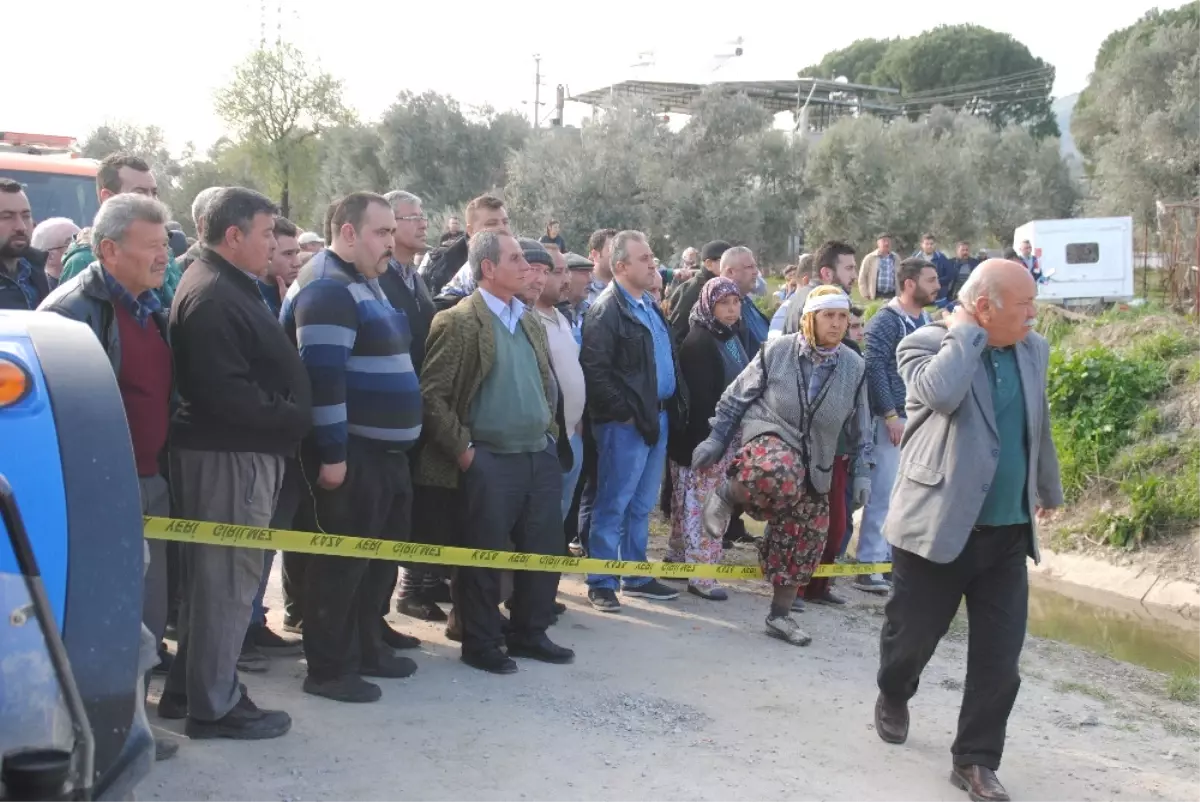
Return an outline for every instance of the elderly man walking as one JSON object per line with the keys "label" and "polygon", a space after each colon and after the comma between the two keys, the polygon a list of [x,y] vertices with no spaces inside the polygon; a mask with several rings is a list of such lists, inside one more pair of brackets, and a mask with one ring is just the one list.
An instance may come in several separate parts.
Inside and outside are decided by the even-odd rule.
{"label": "elderly man walking", "polygon": [[[555,398],[545,328],[517,297],[527,286],[530,267],[516,238],[497,230],[482,230],[471,237],[467,256],[477,288],[462,302],[435,317],[429,335],[421,385],[428,439],[421,457],[419,483],[459,489],[460,546],[507,550],[511,539],[518,551],[539,554],[562,553],[561,493],[562,472],[556,450]],[[553,663],[570,663],[575,653],[552,642],[545,633],[553,621],[558,573],[518,571],[514,578],[511,623],[506,637],[502,629],[500,571],[465,566],[454,573],[453,590],[462,632],[462,661],[473,667],[496,674],[516,673],[515,655]]]}
{"label": "elderly man walking", "polygon": [[879,737],[890,743],[904,743],[909,729],[908,701],[917,691],[919,678],[965,595],[970,633],[967,673],[957,735],[953,744],[951,781],[976,800],[999,802],[1010,799],[995,774],[1002,758],[1007,722],[1020,686],[1018,664],[1026,629],[1028,594],[1026,557],[1039,558],[1034,522],[1044,510],[1060,506],[1063,500],[1058,460],[1051,436],[1046,381],[1049,348],[1046,340],[1034,332],[1036,284],[1022,264],[990,259],[974,271],[960,293],[961,305],[948,320],[920,328],[901,342],[897,350],[898,369],[907,389],[908,423],[904,433],[898,478],[884,532],[893,548],[893,591],[882,630],[875,723]]}

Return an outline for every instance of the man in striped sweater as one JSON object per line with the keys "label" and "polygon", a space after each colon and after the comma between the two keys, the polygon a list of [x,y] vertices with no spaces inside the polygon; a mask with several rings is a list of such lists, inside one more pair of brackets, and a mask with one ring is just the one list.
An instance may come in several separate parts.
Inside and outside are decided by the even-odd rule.
{"label": "man in striped sweater", "polygon": [[[395,224],[390,205],[382,196],[359,192],[346,196],[332,212],[332,244],[306,264],[285,298],[281,316],[288,334],[298,346],[313,387],[313,433],[302,448],[301,462],[314,498],[299,515],[312,514],[313,531],[368,538],[408,539],[411,523],[412,485],[406,452],[416,443],[421,433],[422,401],[410,353],[412,335],[406,315],[389,303],[378,282],[392,256]],[[383,642],[378,615],[395,582],[396,564],[388,561],[313,556],[306,569],[303,597],[304,645],[308,663],[305,692],[344,702],[378,701],[381,689],[362,677],[409,677],[417,668],[413,661],[397,655]],[[420,643],[413,637],[403,646],[414,647]]]}

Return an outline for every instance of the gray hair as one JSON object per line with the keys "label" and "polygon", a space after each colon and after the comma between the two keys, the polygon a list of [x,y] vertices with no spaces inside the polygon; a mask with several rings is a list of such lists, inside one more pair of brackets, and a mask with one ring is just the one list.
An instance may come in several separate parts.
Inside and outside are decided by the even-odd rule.
{"label": "gray hair", "polygon": [[419,206],[423,205],[421,198],[409,192],[401,190],[395,190],[385,193],[383,196],[387,201],[394,212],[397,206],[404,204],[415,205]]}
{"label": "gray hair", "polygon": [[617,263],[628,263],[629,257],[629,243],[636,242],[648,245],[645,233],[635,230],[624,230],[617,233],[613,240],[610,263],[614,268]]}
{"label": "gray hair", "polygon": [[754,255],[752,250],[745,246],[734,246],[727,249],[720,258],[720,268],[722,272],[736,259],[747,256],[753,259]]}
{"label": "gray hair", "polygon": [[206,224],[209,208],[214,197],[221,191],[224,187],[209,187],[200,191],[193,200],[191,207],[191,214],[198,238],[202,236]]}
{"label": "gray hair", "polygon": [[987,270],[975,269],[970,274],[968,278],[959,291],[957,298],[964,305],[973,310],[976,301],[982,298],[987,298],[990,304],[998,308],[1002,308],[1000,286],[1003,276],[998,274],[996,270]]}
{"label": "gray hair", "polygon": [[97,249],[102,241],[107,239],[120,243],[133,223],[140,221],[165,226],[169,219],[169,212],[166,206],[156,199],[133,193],[126,193],[111,197],[102,204],[95,218],[92,229],[92,242]]}
{"label": "gray hair", "polygon": [[33,248],[40,250],[46,250],[57,247],[61,247],[61,242],[64,233],[72,237],[80,231],[78,225],[69,218],[61,217],[54,217],[42,221],[33,230],[30,243]]}
{"label": "gray hair", "polygon": [[483,280],[482,264],[484,260],[498,264],[500,260],[501,248],[501,239],[512,236],[495,230],[483,230],[476,233],[471,237],[468,247],[468,262],[470,266],[473,279],[477,283]]}

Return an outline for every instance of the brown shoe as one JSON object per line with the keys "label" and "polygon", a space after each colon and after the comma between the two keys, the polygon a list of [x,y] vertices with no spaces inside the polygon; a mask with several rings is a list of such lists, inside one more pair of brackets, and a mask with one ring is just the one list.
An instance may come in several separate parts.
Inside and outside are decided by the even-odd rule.
{"label": "brown shoe", "polygon": [[1009,802],[1010,797],[1000,782],[992,769],[978,765],[955,765],[950,776],[951,783],[957,787],[968,792],[969,799],[973,802]]}
{"label": "brown shoe", "polygon": [[889,701],[881,692],[877,700],[875,708],[875,727],[878,735],[885,742],[895,744],[903,744],[907,738],[909,726],[909,715],[906,703]]}

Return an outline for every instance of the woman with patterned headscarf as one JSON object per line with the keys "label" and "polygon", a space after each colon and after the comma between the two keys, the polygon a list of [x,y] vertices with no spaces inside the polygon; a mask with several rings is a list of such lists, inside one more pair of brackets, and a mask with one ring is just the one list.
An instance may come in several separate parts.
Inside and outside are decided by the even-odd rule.
{"label": "woman with patterned headscarf", "polygon": [[[741,295],[736,284],[728,278],[716,277],[705,283],[689,317],[689,331],[678,351],[680,370],[689,392],[687,420],[672,428],[668,449],[672,497],[667,561],[707,564],[719,563],[723,553],[724,530],[714,538],[706,536],[702,520],[703,501],[723,482],[733,453],[729,453],[710,465],[697,469],[691,468],[692,451],[710,435],[709,421],[722,394],[747,365],[748,358],[733,328],[741,318]],[[727,593],[714,579],[696,578],[689,581],[688,591],[707,599],[721,601],[727,599]]]}
{"label": "woman with patterned headscarf", "polygon": [[704,501],[703,522],[708,538],[724,532],[734,506],[769,525],[760,547],[760,564],[774,591],[766,626],[767,634],[795,645],[806,645],[812,640],[789,615],[799,587],[808,584],[822,552],[829,527],[829,491],[839,435],[845,430],[859,458],[853,486],[856,500],[864,503],[870,491],[871,424],[863,359],[841,343],[848,327],[850,299],[839,287],[820,286],[806,297],[798,332],[771,340],[719,399],[710,435],[693,452],[691,470],[701,470],[733,455],[725,481]]}

